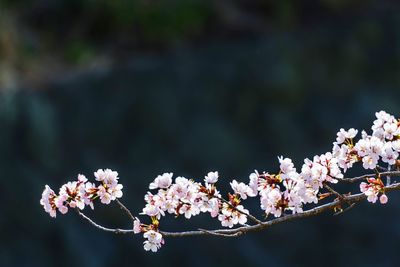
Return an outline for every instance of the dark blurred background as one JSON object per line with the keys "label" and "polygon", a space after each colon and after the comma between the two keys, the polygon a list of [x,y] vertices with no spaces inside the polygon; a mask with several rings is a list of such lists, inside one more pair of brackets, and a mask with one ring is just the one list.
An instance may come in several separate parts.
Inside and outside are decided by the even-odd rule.
{"label": "dark blurred background", "polygon": [[[118,170],[124,189],[123,202],[136,213],[141,211],[148,184],[159,174],[167,171],[201,180],[208,171],[219,170],[223,192],[229,180],[236,179],[247,182],[253,169],[273,171],[277,169],[277,155],[291,156],[300,170],[303,158],[329,151],[340,127],[370,128],[375,112],[383,109],[399,117],[400,77],[400,4],[396,1],[356,1],[334,0],[308,1],[281,1],[129,0],[0,0],[0,202],[0,266],[42,267],[53,266],[219,266],[398,266],[398,246],[400,238],[400,195],[391,194],[387,206],[363,204],[339,217],[329,214],[275,226],[263,232],[254,233],[235,239],[200,237],[166,240],[166,244],[157,255],[143,251],[141,236],[121,236],[99,231],[72,213],[52,220],[38,203],[45,183],[56,189],[79,173],[89,176],[100,167]],[[95,211],[88,213],[102,224],[115,227],[131,227],[130,222],[116,206],[97,205]],[[162,229],[218,228],[218,223],[204,215],[189,221],[171,218],[162,221]],[[247,205],[261,217],[258,200],[250,200]]]}

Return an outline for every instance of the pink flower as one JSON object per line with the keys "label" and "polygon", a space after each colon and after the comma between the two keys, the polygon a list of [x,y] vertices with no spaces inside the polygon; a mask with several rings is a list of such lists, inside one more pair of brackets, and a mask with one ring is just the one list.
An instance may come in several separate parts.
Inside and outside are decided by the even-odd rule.
{"label": "pink flower", "polygon": [[346,131],[342,128],[341,128],[339,132],[337,134],[337,138],[336,140],[338,145],[339,145],[345,142],[346,139],[352,139],[357,135],[358,131],[353,128],[350,129]]}
{"label": "pink flower", "polygon": [[250,197],[254,197],[258,195],[258,190],[259,176],[257,171],[254,172],[256,173],[251,173],[249,176],[250,181],[249,184],[250,192],[249,190],[249,195]]}
{"label": "pink flower", "polygon": [[217,182],[218,181],[218,177],[219,177],[217,170],[216,172],[209,172],[205,178],[205,182],[208,184],[213,184]]}
{"label": "pink flower", "polygon": [[98,190],[97,194],[99,197],[101,201],[101,203],[106,204],[110,204],[111,200],[112,200],[112,196],[111,195],[106,188],[102,185],[101,184],[98,188]]}
{"label": "pink flower", "polygon": [[151,204],[147,204],[143,210],[142,214],[144,214],[151,217],[158,217],[159,219],[160,215],[160,209],[156,206]]}
{"label": "pink flower", "polygon": [[144,233],[144,238],[148,240],[144,241],[144,249],[147,251],[157,252],[157,251],[164,243],[164,241],[161,234],[160,233],[153,230],[151,230]]}
{"label": "pink flower", "polygon": [[223,215],[225,214],[220,214],[218,217],[219,221],[221,221],[221,224],[222,226],[232,228],[234,225],[233,218],[231,216]]}
{"label": "pink flower", "polygon": [[55,204],[58,209],[62,214],[66,214],[68,211],[68,205],[67,201],[68,199],[68,195],[64,194],[63,194],[56,197],[55,202]]}
{"label": "pink flower", "polygon": [[109,186],[114,186],[119,183],[118,182],[119,177],[118,176],[118,172],[112,171],[111,169],[107,169],[103,170],[104,169],[100,169],[94,173],[94,177],[95,176],[97,181],[103,182],[103,183],[108,185]]}
{"label": "pink flower", "polygon": [[386,204],[388,201],[388,196],[387,198],[386,194],[382,194],[379,199],[381,204]]}
{"label": "pink flower", "polygon": [[179,210],[179,214],[184,214],[184,215],[186,219],[190,219],[191,217],[199,214],[200,213],[200,209],[194,205],[192,205],[184,204]]}
{"label": "pink flower", "polygon": [[133,225],[133,230],[135,234],[137,234],[141,232],[142,232],[142,228],[141,223],[139,219],[135,217],[135,219]]}
{"label": "pink flower", "polygon": [[[384,185],[381,179],[370,178],[366,180],[369,183],[362,182],[360,185],[360,191],[366,195],[369,202],[374,203],[378,200],[378,195],[383,191]],[[379,199],[381,204],[383,204],[387,203],[388,198],[384,193]]]}
{"label": "pink flower", "polygon": [[171,185],[173,173],[165,173],[162,175],[158,175],[152,183],[150,183],[149,188],[150,189],[164,188],[164,189],[169,187]]}
{"label": "pink flower", "polygon": [[283,158],[283,156],[279,156],[278,159],[280,164],[280,168],[282,173],[285,174],[292,172],[295,172],[296,170],[292,161],[290,158]]}
{"label": "pink flower", "polygon": [[247,199],[247,196],[251,195],[255,195],[253,193],[253,190],[247,185],[241,182],[242,183],[239,183],[235,180],[233,180],[230,184],[234,192],[239,195],[242,199]]}
{"label": "pink flower", "polygon": [[54,191],[47,185],[45,185],[45,188],[42,194],[42,199],[41,197],[40,203],[44,208],[45,212],[49,213],[51,217],[56,217],[56,208],[57,208],[55,204],[56,195]]}

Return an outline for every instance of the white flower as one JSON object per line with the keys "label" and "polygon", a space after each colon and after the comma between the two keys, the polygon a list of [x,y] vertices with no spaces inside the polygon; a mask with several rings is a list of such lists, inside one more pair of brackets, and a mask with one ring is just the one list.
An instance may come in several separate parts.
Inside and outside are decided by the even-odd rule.
{"label": "white flower", "polygon": [[208,212],[210,212],[211,217],[217,217],[220,211],[220,201],[218,199],[214,198],[212,200],[211,198],[208,202],[209,207]]}
{"label": "white flower", "polygon": [[339,145],[345,142],[346,139],[352,139],[357,135],[358,131],[353,128],[350,129],[346,131],[345,131],[342,127],[338,133],[337,132],[337,136],[336,140],[338,145]]}
{"label": "white flower", "polygon": [[241,213],[236,213],[236,216],[234,217],[234,221],[238,221],[236,222],[241,225],[245,225],[247,221],[247,216]]}
{"label": "white flower", "polygon": [[384,147],[384,142],[378,138],[373,136],[370,140],[370,152],[371,154],[380,155],[382,151],[383,145]]}
{"label": "white flower", "polygon": [[393,122],[395,123],[385,123],[383,126],[383,127],[385,134],[385,138],[389,140],[392,140],[394,136],[396,136],[400,134],[399,128],[397,122]]}
{"label": "white flower", "polygon": [[208,184],[213,184],[217,182],[219,177],[217,170],[216,172],[209,172],[205,178],[205,182]]}
{"label": "white flower", "polygon": [[392,116],[386,112],[384,111],[378,111],[380,112],[376,112],[375,114],[378,120],[389,121]]}
{"label": "white flower", "polygon": [[161,175],[158,175],[152,183],[150,183],[149,188],[150,189],[164,188],[164,189],[169,187],[171,185],[173,173],[165,173]]}
{"label": "white flower", "polygon": [[379,191],[377,190],[372,186],[364,182],[363,181],[360,185],[360,191],[364,193],[367,196],[367,200],[370,202],[375,203],[377,200],[378,199],[377,194],[378,196]]}
{"label": "white flower", "polygon": [[392,148],[392,144],[393,143],[389,142],[385,144],[383,149],[382,152],[382,161],[389,164],[389,165],[393,165],[395,164],[398,157],[399,157],[399,153],[398,152],[393,150]]}
{"label": "white flower", "polygon": [[320,165],[319,163],[315,163],[311,169],[311,175],[313,179],[324,181],[325,180],[328,173],[328,168],[325,166]]}
{"label": "white flower", "polygon": [[255,173],[250,174],[249,177],[250,180],[249,185],[250,191],[249,189],[249,194],[247,194],[251,197],[254,197],[258,195],[258,184],[259,176],[257,171],[255,171]]}
{"label": "white flower", "polygon": [[221,221],[221,225],[224,227],[227,227],[232,228],[234,225],[233,218],[231,216],[223,215],[225,214],[220,214],[218,217],[219,221]]}
{"label": "white flower", "polygon": [[237,207],[236,205],[236,210],[233,211],[232,214],[233,223],[236,224],[238,224],[245,225],[247,221],[247,216],[244,214],[249,214],[249,211],[242,206],[243,205],[238,205]]}
{"label": "white flower", "polygon": [[314,190],[318,190],[318,188],[322,187],[322,182],[326,181],[332,183],[336,183],[339,181],[335,178],[343,178],[343,175],[338,165],[338,159],[333,157],[332,153],[328,152],[319,156],[314,156],[313,161],[306,159],[304,164],[302,167],[301,177],[305,179],[307,186],[311,186]]}
{"label": "white flower", "polygon": [[362,158],[363,166],[366,169],[375,169],[378,163],[378,156],[366,155],[368,156],[366,156]]}
{"label": "white flower", "polygon": [[283,158],[283,156],[278,157],[278,158],[280,165],[280,169],[283,174],[286,174],[291,172],[295,172],[296,170],[292,161],[290,158]]}
{"label": "white flower", "polygon": [[[384,186],[381,180],[373,178],[369,178],[368,180],[367,178],[368,183],[362,182],[360,185],[360,191],[364,193],[367,197],[367,200],[372,203],[374,203],[378,200],[378,196],[379,194],[382,190]],[[388,199],[386,195],[384,193],[379,199],[381,204],[386,204]]]}
{"label": "white flower", "polygon": [[235,180],[233,180],[230,184],[235,193],[239,195],[243,199],[247,199],[247,196],[252,195],[253,195],[253,192],[251,188],[247,185],[241,182],[242,183],[239,183]]}
{"label": "white flower", "polygon": [[141,232],[142,232],[142,230],[141,223],[139,219],[135,217],[135,219],[133,225],[133,230],[135,234],[137,234]]}
{"label": "white flower", "polygon": [[184,215],[186,219],[190,219],[191,217],[199,214],[200,213],[200,209],[194,205],[192,205],[184,204],[179,210],[179,214],[184,214]]}
{"label": "white flower", "polygon": [[400,133],[399,123],[395,118],[395,117],[389,114],[384,111],[380,111],[375,114],[377,118],[374,122],[372,128],[373,132],[373,136],[378,138],[381,140],[387,139],[388,140],[392,140],[394,136],[398,136]]}
{"label": "white flower", "polygon": [[113,171],[110,169],[102,170],[104,169],[99,169],[98,171],[94,173],[94,177],[95,176],[97,181],[100,181],[108,185],[109,186],[114,186],[119,183],[118,182],[119,177],[118,176],[118,172],[114,171]]}
{"label": "white flower", "polygon": [[[84,184],[81,183],[83,182],[77,181],[79,182],[75,181],[73,182],[69,182],[65,184],[60,188],[59,197],[58,203],[62,203],[59,201],[67,202],[68,200],[68,206],[72,208],[78,207],[80,209],[84,209],[85,204],[84,200],[84,196],[81,194],[84,193]],[[60,205],[59,209],[61,212],[60,207],[61,207],[66,214],[66,211],[68,211],[63,208],[64,204],[58,204]],[[82,179],[81,175],[79,178]]]}
{"label": "white flower", "polygon": [[293,215],[295,213],[299,213],[303,212],[302,205],[302,199],[296,191],[285,191],[285,198],[288,202],[288,206],[287,209],[292,211]]}
{"label": "white flower", "polygon": [[67,201],[68,199],[68,195],[64,194],[62,194],[55,198],[55,205],[62,214],[66,214],[68,211],[68,205]]}
{"label": "white flower", "polygon": [[[359,140],[356,144],[354,148],[357,153],[361,158],[362,156],[363,167],[366,169],[374,169],[378,163],[379,159],[379,158],[382,154],[384,150],[384,142],[377,137],[375,136],[365,136],[364,139]],[[387,155],[389,161],[389,158],[394,155]]]}
{"label": "white flower", "polygon": [[110,204],[111,200],[112,200],[112,196],[111,195],[106,188],[102,185],[101,184],[98,188],[98,192],[97,193],[101,201],[101,203],[106,204]]}
{"label": "white flower", "polygon": [[400,139],[398,139],[394,141],[393,140],[391,144],[394,151],[395,150],[396,152],[400,152]]}
{"label": "white flower", "polygon": [[42,199],[41,197],[40,203],[44,208],[45,212],[49,213],[51,217],[56,217],[56,210],[55,201],[56,195],[54,191],[47,185],[45,185],[45,188],[42,194]]}
{"label": "white flower", "polygon": [[143,237],[149,240],[147,241],[158,243],[160,243],[162,239],[162,235],[158,232],[151,230],[146,232],[145,232],[143,236],[145,236]]}
{"label": "white flower", "polygon": [[276,188],[269,188],[260,192],[261,196],[260,203],[261,201],[261,208],[265,211],[267,215],[272,214],[276,217],[280,217],[282,213],[282,209],[278,206],[279,201],[282,199],[282,195],[278,187],[274,187]]}
{"label": "white flower", "polygon": [[317,204],[318,202],[318,190],[314,190],[314,189],[310,187],[308,188],[304,186],[300,189],[299,190],[299,195],[301,196],[303,204],[304,203],[312,203]]}
{"label": "white flower", "polygon": [[144,241],[144,249],[147,251],[157,252],[158,249],[161,248],[161,247],[164,242],[161,234],[160,233],[153,230],[151,230],[144,233],[144,238],[148,240]]}
{"label": "white flower", "polygon": [[123,186],[122,184],[118,184],[114,187],[109,188],[109,191],[111,195],[111,199],[114,200],[117,198],[121,198],[123,195],[122,190]]}
{"label": "white flower", "polygon": [[159,246],[155,243],[148,241],[144,241],[144,249],[147,251],[157,252],[157,251],[159,248]]}
{"label": "white flower", "polygon": [[159,207],[156,206],[151,204],[147,204],[143,210],[142,214],[144,214],[151,217],[155,217],[159,218],[160,216],[160,212],[161,212],[159,208]]}
{"label": "white flower", "polygon": [[89,180],[83,175],[81,174],[78,174],[78,183],[85,183]]}

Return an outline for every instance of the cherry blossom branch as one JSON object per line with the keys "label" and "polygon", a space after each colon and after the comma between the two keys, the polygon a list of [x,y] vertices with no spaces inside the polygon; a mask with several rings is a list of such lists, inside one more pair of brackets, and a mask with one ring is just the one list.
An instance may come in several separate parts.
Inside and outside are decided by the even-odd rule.
{"label": "cherry blossom branch", "polygon": [[[334,214],[335,215],[341,214],[350,209],[356,204],[366,199],[366,195],[362,193],[358,194],[350,195],[346,196],[342,195],[342,199],[338,199],[326,204],[312,208],[312,209],[299,213],[287,215],[267,221],[258,223],[257,225],[248,226],[244,226],[232,229],[219,229],[211,230],[201,229],[190,231],[176,232],[160,231],[161,234],[166,237],[181,237],[194,236],[211,235],[225,237],[235,237],[250,232],[259,231],[276,224],[317,215],[323,212],[334,209],[336,207],[340,206],[344,203],[349,203],[349,207],[339,212]],[[135,230],[130,229],[109,228],[99,225],[78,209],[76,209],[77,213],[83,218],[95,227],[101,230],[118,234],[133,234]],[[400,183],[397,183],[384,187],[385,192],[400,190]],[[397,176],[399,173],[395,172],[386,172],[385,175]]]}
{"label": "cherry blossom branch", "polygon": [[243,232],[238,232],[230,234],[226,234],[217,232],[216,230],[212,231],[214,230],[207,230],[199,228],[198,231],[202,232],[206,235],[211,235],[225,237],[236,237],[243,234]]}
{"label": "cherry blossom branch", "polygon": [[[145,250],[156,252],[165,242],[163,237],[174,237],[204,235],[235,237],[251,231],[259,231],[275,224],[316,215],[331,209],[338,215],[351,209],[359,202],[365,199],[372,203],[386,204],[388,200],[387,192],[400,189],[400,183],[391,184],[391,177],[400,176],[400,120],[383,111],[375,113],[376,119],[373,123],[371,136],[365,131],[361,131],[361,138],[354,140],[359,131],[353,128],[346,130],[340,129],[331,151],[305,159],[300,172],[296,168],[290,158],[279,157],[279,170],[274,173],[265,172],[260,173],[256,170],[250,174],[248,184],[234,180],[230,184],[232,191],[227,193],[228,199],[223,198],[217,187],[219,172],[209,172],[204,178],[204,182],[179,176],[172,180],[173,173],[166,173],[159,175],[150,183],[144,199],[146,204],[140,215],[145,215],[150,223],[144,224],[119,200],[123,195],[118,173],[109,169],[100,169],[94,173],[96,183],[89,182],[85,176],[80,174],[76,181],[71,181],[63,185],[57,194],[46,184],[40,203],[51,217],[56,217],[57,213],[66,214],[70,208],[75,209],[81,217],[99,229],[115,233],[143,233],[144,240],[143,245]],[[115,229],[101,226],[81,212],[87,205],[94,209],[94,201],[109,204],[115,200],[120,208],[126,213],[133,223],[133,229]],[[200,229],[192,231],[170,232],[160,230],[160,221],[165,215],[184,216],[187,220],[202,213],[208,213],[212,218],[217,218],[225,229],[208,230]],[[243,201],[257,196],[265,216],[275,216],[273,220],[262,221],[253,216],[243,205]],[[341,193],[332,188],[338,181],[345,183],[359,183],[360,194]],[[374,174],[367,174],[351,178],[343,178],[345,172],[356,164],[361,164],[365,170],[375,170]],[[318,202],[331,195],[336,196],[332,202],[322,205]],[[303,210],[311,203],[315,204],[314,208]],[[248,225],[247,220],[251,220],[256,224]],[[386,177],[386,185],[382,182],[382,177]],[[381,167],[380,163],[387,164],[387,168]],[[320,192],[323,187],[328,193]]]}
{"label": "cherry blossom branch", "polygon": [[323,184],[324,188],[325,188],[331,193],[334,195],[336,195],[338,198],[343,200],[344,199],[343,195],[336,191],[328,185],[325,183]]}
{"label": "cherry blossom branch", "polygon": [[[241,235],[250,232],[259,231],[274,225],[285,222],[308,217],[314,216],[326,211],[331,210],[336,207],[341,205],[344,201],[351,204],[358,203],[367,198],[365,194],[362,193],[358,194],[344,196],[344,200],[336,200],[332,202],[319,206],[303,212],[304,213],[299,213],[288,215],[270,220],[257,225],[248,226],[244,226],[233,229],[226,229],[208,230],[204,231],[204,229],[195,231],[176,232],[172,232],[160,231],[161,234],[166,237],[177,237],[196,236],[209,235],[230,236],[236,234]],[[391,185],[384,188],[386,192],[400,190],[400,183],[396,183]]]}
{"label": "cherry blossom branch", "polygon": [[379,170],[384,171],[388,171],[388,169],[382,166],[378,165],[375,167]]}
{"label": "cherry blossom branch", "polygon": [[353,183],[365,180],[369,178],[377,177],[378,175],[383,176],[389,176],[391,177],[396,176],[400,176],[400,171],[385,171],[387,172],[383,172],[371,174],[367,174],[356,177],[350,178],[335,178],[337,179],[344,182]]}

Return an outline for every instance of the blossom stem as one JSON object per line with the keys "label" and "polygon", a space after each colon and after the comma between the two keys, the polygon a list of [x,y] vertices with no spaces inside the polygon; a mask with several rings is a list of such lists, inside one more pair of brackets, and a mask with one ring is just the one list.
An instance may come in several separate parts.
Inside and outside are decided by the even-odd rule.
{"label": "blossom stem", "polygon": [[244,212],[239,209],[238,209],[234,206],[228,201],[225,199],[221,197],[216,196],[214,196],[218,199],[223,202],[227,204],[232,208],[242,214],[246,216],[251,219],[251,220],[257,224],[262,224],[262,221],[261,221],[254,216],[249,213],[250,214],[248,214]]}
{"label": "blossom stem", "polygon": [[335,195],[341,200],[345,199],[344,198],[344,196],[338,192],[336,191],[331,187],[325,183],[324,184],[323,186],[331,193]]}
{"label": "blossom stem", "polygon": [[[378,175],[375,173],[373,174],[368,174],[352,178],[334,178],[340,181],[352,183],[364,180],[368,178],[372,178],[377,176]],[[381,172],[377,174],[380,174],[382,176],[391,176],[389,177],[396,176],[400,176],[400,171],[389,171],[385,172]]]}
{"label": "blossom stem", "polygon": [[120,200],[117,199],[115,200],[118,205],[119,205],[121,209],[123,209],[128,216],[129,216],[133,223],[135,221],[135,217],[133,216],[131,212]]}
{"label": "blossom stem", "polygon": [[[386,186],[389,186],[391,183],[391,179],[390,175],[387,175],[386,178],[387,179],[386,182]],[[387,167],[388,171],[391,171],[391,166],[392,165],[388,164],[388,169]]]}
{"label": "blossom stem", "polygon": [[91,224],[97,228],[104,231],[108,232],[112,232],[116,234],[125,234],[134,233],[133,229],[127,229],[109,228],[105,227],[100,225],[93,221],[93,220],[83,213],[77,208],[75,209],[79,215]]}
{"label": "blossom stem", "polygon": [[243,232],[241,231],[231,234],[218,233],[214,231],[204,230],[206,229],[201,229],[199,228],[198,230],[205,233],[205,234],[218,236],[227,237],[236,237],[243,234]]}

